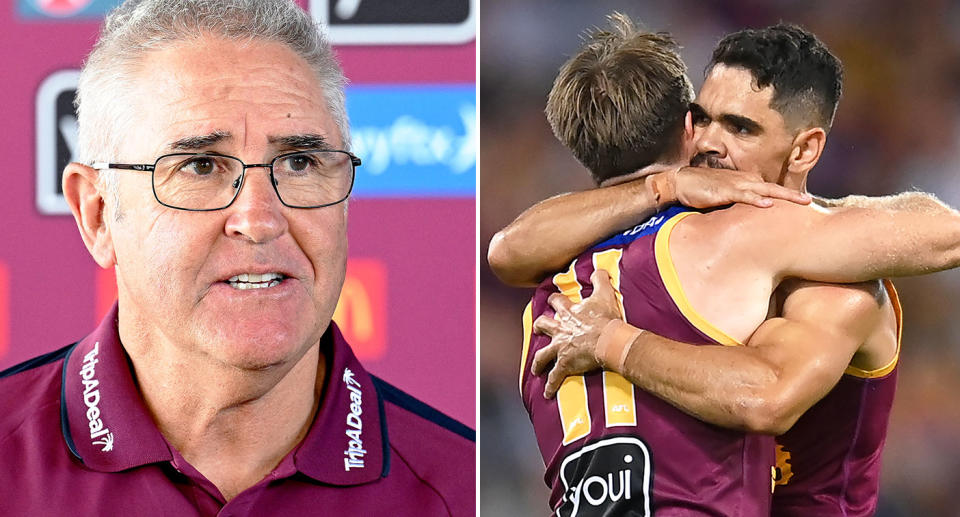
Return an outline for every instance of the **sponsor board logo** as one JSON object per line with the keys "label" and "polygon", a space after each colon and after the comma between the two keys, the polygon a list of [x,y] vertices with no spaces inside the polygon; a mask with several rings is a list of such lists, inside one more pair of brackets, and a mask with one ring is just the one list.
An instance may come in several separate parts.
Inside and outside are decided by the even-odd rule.
{"label": "sponsor board logo", "polygon": [[335,312],[333,317],[345,338],[350,344],[358,358],[365,360],[376,360],[383,357],[387,349],[386,339],[387,325],[386,309],[387,267],[381,260],[369,258],[348,258],[347,272]]}
{"label": "sponsor board logo", "polygon": [[62,70],[54,73],[46,78],[39,87],[36,99],[36,204],[39,211],[44,214],[70,214],[69,208],[63,197],[61,181],[64,167],[74,159],[77,142],[77,118],[73,106],[79,70]]}
{"label": "sponsor board logo", "polygon": [[475,37],[475,24],[478,0],[436,0],[429,2],[414,0],[375,1],[371,0],[310,0],[309,7],[314,19],[327,26],[331,40],[335,44],[377,45],[392,44],[458,44],[472,41]]}
{"label": "sponsor board logo", "polygon": [[347,448],[344,452],[344,463],[345,471],[349,472],[352,468],[364,468],[364,458],[367,451],[363,449],[362,432],[362,395],[361,386],[355,378],[353,373],[349,368],[345,368],[342,379],[349,393],[350,406],[346,419],[347,427],[345,433],[348,440]]}
{"label": "sponsor board logo", "polygon": [[412,86],[396,87],[360,86],[347,89],[347,106],[352,122],[351,135],[353,152],[363,159],[363,165],[357,169],[355,193],[369,197],[474,196],[476,187],[477,135],[475,85],[469,84],[453,86]]}
{"label": "sponsor board logo", "polygon": [[[431,86],[352,87],[347,89],[347,103],[352,123],[353,152],[362,158],[364,164],[358,169],[352,197],[474,197],[476,187],[477,133],[475,85]],[[42,82],[36,97],[36,206],[40,213],[50,215],[70,214],[69,208],[63,197],[61,182],[63,168],[75,158],[77,139],[77,120],[73,105],[79,70],[64,70],[53,73]]]}
{"label": "sponsor board logo", "polygon": [[609,515],[619,515],[633,517],[650,517],[651,513],[650,488],[652,484],[652,470],[650,453],[645,443],[637,437],[621,436],[604,439],[586,446],[568,455],[561,464],[560,477],[565,491],[556,512],[559,517],[599,517]]}
{"label": "sponsor board logo", "polygon": [[85,355],[79,375],[84,386],[83,399],[87,409],[86,413],[91,441],[93,445],[100,446],[103,452],[113,451],[114,441],[114,436],[104,424],[99,407],[100,397],[99,382],[96,376],[96,365],[98,361],[97,357],[99,353],[99,342],[96,342],[92,350]]}
{"label": "sponsor board logo", "polygon": [[52,19],[99,18],[121,3],[122,0],[18,0],[18,13],[21,17],[31,19]]}

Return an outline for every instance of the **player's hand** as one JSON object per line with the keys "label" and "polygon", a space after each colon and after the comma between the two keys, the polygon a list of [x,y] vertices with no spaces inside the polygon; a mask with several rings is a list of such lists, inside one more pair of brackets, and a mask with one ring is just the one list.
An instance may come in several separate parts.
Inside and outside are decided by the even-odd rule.
{"label": "player's hand", "polygon": [[799,204],[810,204],[811,195],[773,183],[765,182],[759,174],[734,170],[699,167],[683,167],[675,171],[666,172],[667,191],[672,184],[675,201],[692,208],[707,208],[736,203],[743,203],[762,208],[771,207],[775,198]]}
{"label": "player's hand", "polygon": [[551,343],[537,352],[534,357],[531,371],[536,375],[542,374],[552,362],[556,362],[548,376],[544,394],[545,398],[552,398],[566,377],[591,371],[599,368],[600,364],[596,355],[596,349],[600,334],[609,321],[621,318],[618,300],[607,271],[597,270],[590,276],[594,290],[591,296],[580,303],[575,304],[562,294],[555,293],[547,300],[556,312],[553,318],[542,314],[534,323],[535,332],[551,336]]}

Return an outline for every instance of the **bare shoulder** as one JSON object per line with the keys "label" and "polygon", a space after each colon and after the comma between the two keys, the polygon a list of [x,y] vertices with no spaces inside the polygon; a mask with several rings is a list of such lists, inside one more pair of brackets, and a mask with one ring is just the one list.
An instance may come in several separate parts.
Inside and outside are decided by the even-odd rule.
{"label": "bare shoulder", "polygon": [[851,284],[834,284],[791,279],[782,284],[785,296],[783,314],[798,319],[817,322],[821,324],[858,328],[864,333],[868,332],[885,321],[884,315],[890,303],[890,299],[883,281],[877,280]]}
{"label": "bare shoulder", "polygon": [[823,329],[841,335],[847,336],[861,345],[851,359],[850,366],[863,372],[873,372],[882,371],[894,363],[899,351],[899,315],[891,296],[895,296],[892,290],[888,291],[887,281],[877,280],[853,284],[830,284],[802,281],[795,282],[783,312],[791,311],[791,319],[802,319]]}
{"label": "bare shoulder", "polygon": [[810,227],[815,219],[831,212],[831,208],[819,205],[800,205],[785,201],[774,200],[773,207],[763,208],[738,203],[725,208],[702,213],[687,217],[676,227],[675,234],[688,238],[708,240],[713,246],[720,246],[734,251],[740,249],[748,253],[754,253],[758,247],[768,247],[776,243],[786,243],[792,230],[801,227]]}

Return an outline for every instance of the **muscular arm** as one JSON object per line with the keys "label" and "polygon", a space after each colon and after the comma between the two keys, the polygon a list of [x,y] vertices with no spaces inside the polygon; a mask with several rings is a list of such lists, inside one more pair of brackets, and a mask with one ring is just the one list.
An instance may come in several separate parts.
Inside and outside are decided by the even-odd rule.
{"label": "muscular arm", "polygon": [[651,187],[652,176],[613,186],[559,195],[540,202],[525,211],[506,227],[493,236],[488,249],[488,263],[496,275],[506,284],[518,286],[535,286],[549,273],[560,269],[578,254],[605,236],[638,223],[655,212],[660,205]]}
{"label": "muscular arm", "polygon": [[833,207],[803,206],[777,201],[772,209],[760,210],[740,205],[691,219],[691,229],[677,228],[688,235],[713,236],[709,241],[679,243],[687,249],[676,251],[677,255],[692,257],[728,252],[731,268],[774,279],[775,284],[784,278],[795,277],[824,282],[846,283],[889,277],[919,275],[960,266],[960,213],[942,203],[930,194],[913,192],[879,198],[853,197],[833,202]]}
{"label": "muscular arm", "polygon": [[[564,376],[600,367],[620,373],[631,382],[699,419],[721,426],[779,435],[789,429],[803,413],[835,385],[859,347],[881,321],[881,297],[877,283],[856,286],[812,285],[793,291],[785,302],[782,316],[768,320],[760,326],[745,346],[692,345],[665,338],[649,332],[626,332],[630,342],[608,345],[612,328],[628,324],[608,317],[617,313],[596,306],[617,307],[608,280],[598,276],[595,294],[578,306],[593,303],[593,307],[573,307],[561,297],[550,300],[558,309],[558,322],[550,318],[538,319],[536,328],[554,336],[554,341],[535,356],[534,369],[540,371],[555,358],[557,362],[549,378],[547,395],[553,395]],[[597,341],[607,350],[597,350]],[[625,335],[623,328],[613,330]]]}
{"label": "muscular arm", "polygon": [[780,186],[764,182],[757,176],[737,171],[697,168],[686,168],[682,170],[659,173],[616,185],[579,192],[562,194],[541,202],[528,209],[493,237],[488,248],[488,261],[493,271],[504,283],[517,286],[534,286],[548,274],[564,267],[578,254],[606,236],[641,222],[663,206],[679,202],[695,208],[707,208],[739,202],[761,207],[771,206],[774,198],[805,204],[811,202],[808,196]]}
{"label": "muscular arm", "polygon": [[833,388],[859,347],[880,320],[880,308],[869,288],[820,285],[797,291],[789,297],[782,316],[765,321],[744,347],[693,346],[644,332],[624,365],[623,375],[639,386],[698,418],[721,426],[779,435],[790,428],[803,413]]}

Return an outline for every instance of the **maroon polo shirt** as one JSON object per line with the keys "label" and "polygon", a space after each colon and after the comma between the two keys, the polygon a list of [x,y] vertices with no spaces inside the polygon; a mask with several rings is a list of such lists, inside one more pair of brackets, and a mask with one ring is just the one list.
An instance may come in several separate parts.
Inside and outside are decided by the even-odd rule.
{"label": "maroon polo shirt", "polygon": [[95,331],[82,341],[0,372],[0,515],[49,516],[264,516],[269,515],[448,516],[474,516],[475,456],[474,431],[364,371],[334,323],[320,341],[329,363],[320,407],[306,438],[265,478],[227,503],[216,487],[193,467],[167,442],[155,425],[138,392],[127,355],[118,339],[116,306]]}

